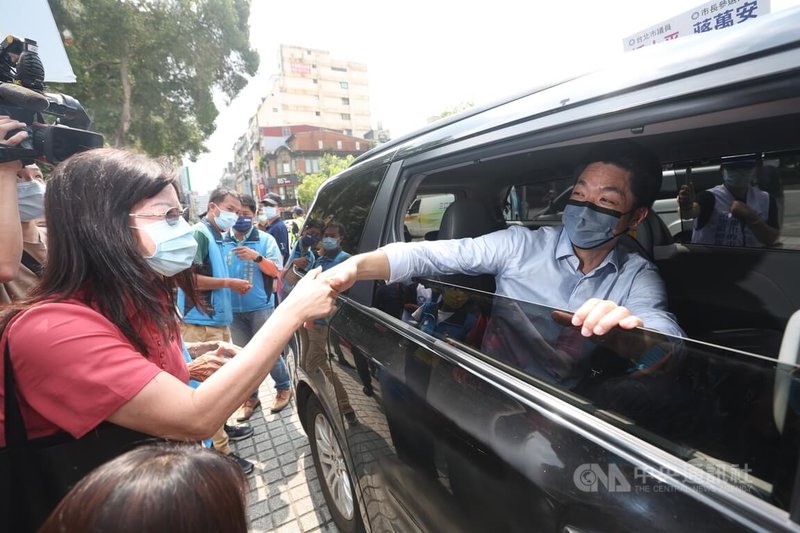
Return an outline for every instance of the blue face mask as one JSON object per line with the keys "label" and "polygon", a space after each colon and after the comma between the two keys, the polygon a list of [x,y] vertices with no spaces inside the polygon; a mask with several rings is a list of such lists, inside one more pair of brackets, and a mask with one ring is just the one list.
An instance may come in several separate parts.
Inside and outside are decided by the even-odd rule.
{"label": "blue face mask", "polygon": [[571,242],[575,247],[583,249],[593,249],[620,235],[613,232],[614,228],[618,225],[620,220],[626,213],[600,207],[592,203],[569,200],[563,212],[562,220],[564,227]]}
{"label": "blue face mask", "polygon": [[301,245],[305,248],[309,248],[313,246],[317,242],[317,238],[312,235],[308,234],[304,236],[303,236],[301,240]]}
{"label": "blue face mask", "polygon": [[233,227],[234,230],[240,233],[244,233],[249,231],[252,227],[253,219],[250,217],[240,216],[237,220]]}
{"label": "blue face mask", "polygon": [[214,222],[215,224],[220,230],[225,231],[229,229],[237,222],[239,217],[236,213],[223,210],[219,207],[220,213],[215,217]]}
{"label": "blue face mask", "polygon": [[337,249],[339,246],[339,242],[337,238],[331,237],[325,237],[321,240],[323,248],[327,251],[331,251]]}
{"label": "blue face mask", "polygon": [[197,242],[194,238],[192,227],[181,217],[176,225],[170,225],[166,220],[143,226],[137,227],[148,234],[157,247],[153,255],[145,258],[150,267],[157,272],[165,276],[172,276],[192,266],[197,248]]}
{"label": "blue face mask", "polygon": [[42,218],[44,214],[44,199],[45,185],[40,181],[35,179],[31,181],[21,182],[17,182],[18,204],[19,213],[21,221],[30,221],[38,218]]}

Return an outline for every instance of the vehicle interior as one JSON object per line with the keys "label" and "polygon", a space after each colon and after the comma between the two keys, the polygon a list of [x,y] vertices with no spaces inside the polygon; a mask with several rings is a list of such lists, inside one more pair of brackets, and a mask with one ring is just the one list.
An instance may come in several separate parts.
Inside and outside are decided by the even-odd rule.
{"label": "vehicle interior", "polygon": [[[792,314],[800,307],[800,285],[795,281],[800,265],[800,142],[796,126],[800,117],[800,97],[768,103],[737,107],[722,111],[645,124],[629,123],[626,127],[568,141],[526,147],[523,140],[489,146],[482,151],[406,168],[409,175],[398,209],[394,240],[418,240],[402,228],[406,209],[420,196],[452,194],[456,200],[444,210],[438,231],[425,233],[426,240],[476,237],[517,223],[534,230],[543,225],[560,225],[560,211],[552,205],[573,183],[576,163],[591,143],[614,139],[631,139],[657,154],[670,181],[662,192],[693,182],[700,191],[713,187],[723,158],[740,154],[759,154],[763,164],[776,167],[781,180],[777,186],[753,182],[779,198],[781,206],[780,239],[771,247],[732,247],[692,243],[692,220],[680,222],[683,231],[671,232],[662,216],[652,211],[636,231],[622,237],[620,244],[654,262],[666,284],[669,306],[691,342],[679,370],[669,378],[688,383],[685,396],[677,394],[673,381],[653,381],[615,396],[631,384],[626,379],[621,390],[611,379],[599,388],[582,391],[598,412],[612,413],[612,419],[685,460],[730,472],[738,465],[756,465],[751,491],[783,508],[789,508],[797,456],[798,417],[792,408],[786,421],[772,412],[776,375],[785,372],[791,382],[796,360],[788,368],[777,364],[782,337]],[[635,390],[657,390],[662,385],[663,396],[677,400],[651,406],[668,417],[652,417],[622,397]],[[436,281],[494,293],[494,280],[489,276],[440,276]],[[480,355],[480,343],[460,343],[460,347]],[[420,316],[409,319],[419,326]]]}
{"label": "vehicle interior", "polygon": [[[800,140],[796,128],[800,107],[798,98],[609,132],[602,135],[510,153],[492,153],[438,169],[427,169],[411,180],[405,194],[405,209],[420,195],[453,194],[456,200],[444,213],[439,231],[427,233],[425,239],[475,237],[516,223],[532,228],[560,224],[560,215],[545,216],[555,187],[568,188],[574,180],[575,165],[590,142],[626,137],[657,153],[666,172],[672,172],[677,189],[686,182],[703,182],[698,191],[709,187],[709,181],[721,175],[706,169],[718,167],[723,156],[758,152],[767,164],[779,166],[784,217],[779,243],[766,249],[691,244],[691,221],[682,221],[684,230],[675,240],[662,219],[652,212],[632,236],[623,238],[623,245],[635,249],[657,265],[667,287],[671,310],[689,337],[775,358],[787,320],[800,306],[800,285],[792,281],[800,265],[800,227],[794,218],[795,209],[800,209],[800,197],[795,198],[794,191],[800,189]],[[493,292],[491,280],[461,277],[460,281],[469,286]],[[525,213],[511,202],[512,192],[525,192]],[[702,169],[699,179],[693,178],[692,169]],[[396,228],[397,235],[403,236],[403,227]],[[508,216],[512,210],[519,216]]]}

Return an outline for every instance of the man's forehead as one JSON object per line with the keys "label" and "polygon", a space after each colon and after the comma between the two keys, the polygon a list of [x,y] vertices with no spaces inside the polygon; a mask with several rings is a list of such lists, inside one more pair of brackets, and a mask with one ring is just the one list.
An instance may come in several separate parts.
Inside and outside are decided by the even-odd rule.
{"label": "man's forehead", "polygon": [[593,188],[603,189],[609,191],[616,191],[625,196],[629,196],[631,193],[630,180],[631,172],[614,164],[599,162],[588,164],[578,178],[577,183]]}

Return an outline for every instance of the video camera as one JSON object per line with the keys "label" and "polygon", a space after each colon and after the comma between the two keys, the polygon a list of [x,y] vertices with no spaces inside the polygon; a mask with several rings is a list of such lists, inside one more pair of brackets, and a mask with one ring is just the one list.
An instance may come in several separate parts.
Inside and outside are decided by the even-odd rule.
{"label": "video camera", "polygon": [[[36,159],[42,159],[51,164],[57,164],[75,153],[103,146],[103,136],[81,128],[89,128],[91,120],[82,106],[76,99],[65,94],[44,92],[44,68],[39,56],[36,42],[29,39],[21,40],[9,34],[0,44],[0,113],[25,123],[28,136],[24,141],[16,146],[0,145],[0,162],[22,160],[24,164],[30,164]],[[45,123],[42,113],[56,116],[55,124]],[[8,133],[7,138],[13,136],[18,130]]]}

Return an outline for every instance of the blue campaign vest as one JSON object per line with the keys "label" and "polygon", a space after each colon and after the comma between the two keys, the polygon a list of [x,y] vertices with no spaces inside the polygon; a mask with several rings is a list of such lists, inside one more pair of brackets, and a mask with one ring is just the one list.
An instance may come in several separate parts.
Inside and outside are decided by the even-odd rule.
{"label": "blue campaign vest", "polygon": [[237,313],[249,312],[274,307],[274,296],[270,290],[268,296],[265,284],[266,277],[260,269],[258,264],[252,261],[239,259],[233,251],[236,246],[246,246],[255,250],[267,260],[267,246],[269,235],[254,226],[243,242],[237,243],[229,234],[225,236],[223,247],[226,264],[230,277],[248,280],[253,286],[245,295],[231,294],[232,312]]}
{"label": "blue campaign vest", "polygon": [[[229,326],[233,320],[233,314],[231,306],[231,290],[226,288],[211,290],[211,304],[213,315],[209,315],[194,307],[185,312],[183,319],[188,324],[222,327]],[[227,266],[223,256],[223,247],[202,220],[193,226],[195,230],[199,230],[206,235],[208,242],[208,259],[210,263],[213,277],[218,278],[229,278]],[[178,308],[183,311],[186,307],[185,294],[179,288],[178,295]]]}

